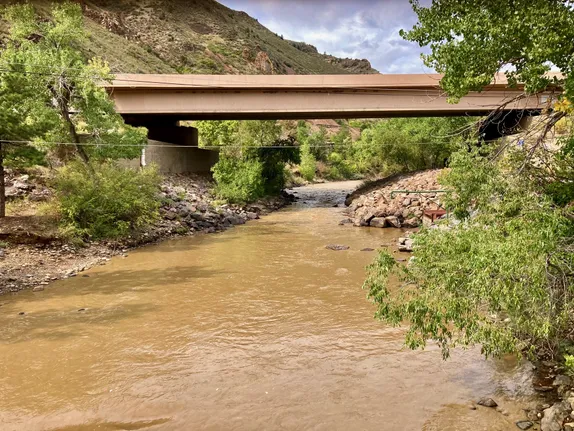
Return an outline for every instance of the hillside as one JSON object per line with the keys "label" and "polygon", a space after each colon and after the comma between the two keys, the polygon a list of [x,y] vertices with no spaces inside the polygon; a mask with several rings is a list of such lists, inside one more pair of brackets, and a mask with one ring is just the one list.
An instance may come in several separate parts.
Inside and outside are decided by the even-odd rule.
{"label": "hillside", "polygon": [[[114,72],[147,73],[257,74],[330,74],[353,73],[377,73],[367,60],[343,59],[321,54],[311,45],[301,42],[288,41],[270,31],[244,12],[234,11],[212,0],[131,0],[123,1],[101,0],[81,1],[86,19],[86,26],[91,36],[83,48],[88,56],[100,56],[109,62]],[[50,0],[30,0],[44,14],[49,10]],[[0,4],[15,3],[9,0],[0,0]]]}

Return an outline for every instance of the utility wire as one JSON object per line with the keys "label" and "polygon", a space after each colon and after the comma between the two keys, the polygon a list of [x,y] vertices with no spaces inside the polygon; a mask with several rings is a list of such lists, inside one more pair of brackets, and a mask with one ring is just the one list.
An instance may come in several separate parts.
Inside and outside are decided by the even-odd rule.
{"label": "utility wire", "polygon": [[[84,146],[91,147],[95,146],[114,147],[114,148],[121,147],[158,148],[202,149],[223,149],[227,148],[240,149],[260,148],[269,149],[278,149],[301,148],[301,145],[292,145],[282,146],[278,145],[264,146],[258,146],[250,145],[246,146],[236,145],[225,145],[219,146],[215,145],[203,146],[198,147],[194,146],[171,144],[150,144],[146,145],[126,144],[116,144],[94,143],[49,142],[20,140],[0,140],[0,143],[19,145],[31,144],[44,145],[79,146]],[[321,148],[344,147],[350,148],[357,145],[357,141],[350,144],[313,144],[308,146],[312,148]],[[357,146],[375,146],[379,147],[400,145],[402,144],[370,143],[368,144],[364,143]],[[410,143],[406,145],[431,145],[448,144],[448,142],[420,142],[416,143]]]}

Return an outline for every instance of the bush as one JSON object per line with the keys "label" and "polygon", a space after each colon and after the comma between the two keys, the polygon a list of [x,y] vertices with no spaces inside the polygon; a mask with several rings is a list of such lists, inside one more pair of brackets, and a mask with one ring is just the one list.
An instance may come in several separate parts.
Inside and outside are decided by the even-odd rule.
{"label": "bush", "polygon": [[314,180],[316,173],[316,160],[314,156],[311,152],[308,145],[304,144],[301,148],[301,158],[300,171],[301,175],[305,180],[310,182]]}
{"label": "bush", "polygon": [[377,176],[387,176],[395,173],[438,168],[444,167],[452,152],[458,148],[458,144],[466,139],[470,139],[472,134],[472,127],[468,127],[473,120],[461,117],[451,118],[397,118],[368,123],[362,131],[360,140],[353,144],[351,154],[347,157],[354,165],[356,170],[362,173]]}
{"label": "bush", "polygon": [[284,188],[286,180],[286,172],[285,168],[287,163],[300,163],[299,149],[294,147],[293,139],[281,139],[281,128],[277,121],[251,121],[235,122],[223,121],[210,124],[204,122],[200,123],[200,128],[207,136],[201,139],[207,142],[216,142],[221,148],[219,161],[212,169],[213,175],[217,184],[215,190],[218,197],[233,203],[247,203],[268,195],[277,195]]}
{"label": "bush", "polygon": [[215,192],[218,197],[233,203],[244,203],[253,201],[265,195],[265,190],[263,176],[263,165],[259,160],[243,158],[221,152],[219,161],[212,169],[214,179],[216,182]]}
{"label": "bush", "polygon": [[155,167],[149,167],[143,170],[137,170],[122,168],[112,162],[88,166],[79,162],[74,162],[58,170],[54,185],[62,226],[64,230],[80,237],[94,239],[115,238],[123,236],[154,221],[158,217],[160,177]]}

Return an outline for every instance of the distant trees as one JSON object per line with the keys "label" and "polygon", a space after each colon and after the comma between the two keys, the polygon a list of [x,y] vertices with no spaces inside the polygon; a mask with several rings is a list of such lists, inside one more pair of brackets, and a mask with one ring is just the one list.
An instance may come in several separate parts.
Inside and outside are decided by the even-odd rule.
{"label": "distant trees", "polygon": [[278,121],[194,121],[194,126],[198,128],[200,139],[200,145],[204,147],[219,147],[220,160],[212,169],[214,178],[216,182],[216,194],[221,198],[236,203],[249,202],[268,195],[277,195],[285,185],[285,168],[287,163],[300,163],[299,150],[295,145],[294,140],[282,138],[282,129]]}

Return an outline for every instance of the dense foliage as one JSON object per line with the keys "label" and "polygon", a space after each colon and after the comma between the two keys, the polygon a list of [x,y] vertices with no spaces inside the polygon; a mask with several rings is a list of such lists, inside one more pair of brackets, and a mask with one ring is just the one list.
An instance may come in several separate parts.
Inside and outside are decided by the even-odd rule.
{"label": "dense foliage", "polygon": [[277,121],[200,121],[193,124],[198,128],[200,139],[200,145],[204,148],[220,148],[220,160],[212,169],[216,185],[215,191],[218,197],[234,203],[241,203],[250,202],[262,197],[272,195],[277,195],[285,187],[285,169],[287,163],[299,163],[299,150],[291,139],[282,139],[282,129]]}
{"label": "dense foliage", "polygon": [[[438,341],[447,357],[450,346],[480,344],[485,355],[500,355],[505,353],[539,349],[555,354],[571,339],[574,311],[574,224],[571,210],[554,205],[551,196],[543,195],[527,175],[514,175],[506,168],[513,157],[523,158],[525,154],[511,154],[503,161],[496,163],[476,153],[461,152],[453,155],[452,168],[440,181],[452,191],[445,204],[462,221],[445,229],[425,229],[416,235],[414,259],[407,267],[399,266],[388,252],[382,252],[369,269],[369,277],[365,284],[371,298],[379,305],[377,317],[396,325],[408,320],[410,326],[407,336],[407,345],[412,348],[423,347],[428,339]],[[390,274],[400,277],[401,287],[389,282]]]}
{"label": "dense foliage", "polygon": [[458,148],[462,142],[470,141],[475,133],[473,125],[476,120],[460,117],[450,118],[400,118],[385,120],[368,124],[362,131],[360,140],[353,145],[351,158],[355,171],[376,176],[426,169],[442,168],[447,164],[450,154]]}
{"label": "dense foliage", "polygon": [[140,170],[123,168],[112,162],[101,163],[90,167],[83,163],[72,162],[59,170],[54,182],[54,187],[58,204],[58,209],[65,232],[73,236],[90,239],[113,238],[127,235],[135,229],[140,228],[153,221],[158,216],[159,204],[158,194],[160,179],[156,168],[150,167]]}
{"label": "dense foliage", "polygon": [[[34,147],[39,150],[53,149],[61,159],[69,159],[78,154],[86,164],[92,158],[102,159],[126,157],[136,157],[146,142],[146,130],[125,125],[121,116],[115,112],[114,104],[100,84],[112,79],[108,66],[100,59],[85,60],[78,47],[86,37],[81,9],[78,4],[64,2],[53,6],[50,20],[37,16],[33,7],[27,3],[4,7],[3,14],[9,25],[9,34],[0,55],[0,118],[3,124],[0,130],[0,139],[14,141],[36,141]],[[37,158],[36,152],[19,150],[20,159],[27,154]],[[0,202],[0,216],[3,215],[3,198]],[[26,142],[16,142],[14,146],[21,147]],[[0,147],[0,166],[4,149]],[[0,186],[0,196],[4,197],[4,189]],[[4,177],[0,168],[0,177]]]}
{"label": "dense foliage", "polygon": [[[413,1],[420,22],[404,37],[431,48],[431,54],[424,56],[427,65],[446,75],[440,83],[454,102],[471,90],[479,90],[491,80],[495,72],[504,69],[511,83],[525,82],[527,92],[539,91],[551,83],[563,85],[565,90],[554,111],[528,132],[519,147],[509,139],[492,148],[460,152],[452,157],[451,169],[440,181],[451,191],[444,202],[453,217],[437,229],[424,229],[415,236],[413,259],[407,267],[398,266],[390,254],[382,252],[370,267],[365,285],[371,298],[378,306],[377,317],[393,324],[409,322],[406,344],[413,348],[424,347],[428,339],[437,341],[447,357],[452,346],[480,344],[486,356],[521,351],[563,357],[571,362],[574,342],[573,324],[574,300],[574,166],[571,121],[561,125],[563,135],[556,142],[557,148],[545,148],[545,138],[563,116],[571,113],[572,83],[574,11],[567,1],[512,2],[434,0],[428,9]],[[552,63],[562,71],[564,77],[555,79],[545,75]]]}
{"label": "dense foliage", "polygon": [[[573,63],[574,15],[571,2],[567,0],[433,0],[431,7],[421,6],[418,0],[411,0],[419,21],[412,30],[400,33],[408,40],[430,47],[430,54],[422,56],[427,66],[445,75],[440,84],[455,101],[470,91],[479,90],[491,82],[493,76],[503,68],[511,83],[523,82],[528,93],[540,91],[554,82],[563,84],[567,95],[571,100],[574,93]],[[565,75],[563,81],[546,75],[553,65]]]}

